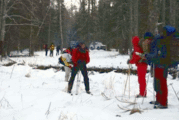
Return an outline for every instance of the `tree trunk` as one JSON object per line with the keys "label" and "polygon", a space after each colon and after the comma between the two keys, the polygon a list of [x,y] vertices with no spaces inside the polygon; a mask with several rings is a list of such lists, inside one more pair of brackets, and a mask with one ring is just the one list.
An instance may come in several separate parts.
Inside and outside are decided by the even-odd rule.
{"label": "tree trunk", "polygon": [[88,14],[90,14],[90,0],[88,0]]}
{"label": "tree trunk", "polygon": [[63,52],[63,32],[62,28],[63,30],[62,21],[62,0],[58,0],[59,16],[59,22],[60,28],[59,26],[60,31],[59,29],[60,32],[61,40],[61,52]]}
{"label": "tree trunk", "polygon": [[129,40],[129,49],[131,53],[132,49],[132,41],[131,43],[133,33],[132,30],[133,27],[132,22],[133,18],[132,20],[132,14],[133,16],[132,11],[132,1],[134,0],[130,0],[130,27]]}
{"label": "tree trunk", "polygon": [[5,0],[1,0],[1,34],[0,32],[1,36],[0,49],[0,55],[5,56],[5,50],[4,46],[5,44],[4,40],[5,34],[5,20],[4,15],[6,12],[6,1]]}
{"label": "tree trunk", "polygon": [[163,4],[162,15],[162,21],[164,26],[165,24],[165,13],[166,15],[165,8],[166,10],[165,6],[166,2],[165,4],[165,0],[163,0]]}
{"label": "tree trunk", "polygon": [[50,45],[51,39],[50,41],[51,38],[51,34],[50,36],[51,31],[50,33],[51,29],[51,11],[49,9],[49,25],[48,38],[48,45]]}
{"label": "tree trunk", "polygon": [[176,12],[175,5],[176,4],[175,0],[170,0],[170,24],[175,27],[175,10]]}
{"label": "tree trunk", "polygon": [[[32,39],[33,35],[33,27],[31,24],[30,29],[30,43],[29,52],[29,56],[33,56],[34,55],[33,42],[33,37]],[[34,10],[33,6],[33,2],[31,2],[31,6],[32,12],[33,14],[33,8]],[[32,14],[31,16],[31,21],[32,19]],[[32,24],[32,22],[30,23]]]}
{"label": "tree trunk", "polygon": [[138,36],[138,0],[135,0],[134,7],[135,8],[134,11],[134,26],[135,24],[134,31],[134,35],[137,36]]}

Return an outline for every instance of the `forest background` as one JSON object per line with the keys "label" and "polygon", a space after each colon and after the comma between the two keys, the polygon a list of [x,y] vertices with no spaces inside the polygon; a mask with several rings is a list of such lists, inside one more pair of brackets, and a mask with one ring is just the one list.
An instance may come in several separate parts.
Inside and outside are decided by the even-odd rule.
{"label": "forest background", "polygon": [[43,44],[48,44],[49,47],[52,42],[56,45],[60,45],[61,49],[69,46],[70,41],[84,41],[88,45],[94,41],[99,41],[106,45],[107,45],[108,50],[112,48],[119,49],[121,54],[126,54],[128,50],[132,50],[131,38],[136,35],[142,38],[144,33],[148,31],[153,33],[155,35],[165,25],[171,25],[175,27],[179,32],[179,0],[79,0],[79,7],[71,3],[70,7],[66,7],[64,0],[0,0],[0,55],[4,56],[9,55],[10,51],[17,50],[29,49],[29,55],[32,56],[36,50],[43,50]]}

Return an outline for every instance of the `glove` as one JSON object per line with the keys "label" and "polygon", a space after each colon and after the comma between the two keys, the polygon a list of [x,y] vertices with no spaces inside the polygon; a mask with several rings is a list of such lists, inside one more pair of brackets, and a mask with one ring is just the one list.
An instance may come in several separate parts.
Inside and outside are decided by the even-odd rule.
{"label": "glove", "polygon": [[69,66],[70,70],[73,66],[71,63]]}
{"label": "glove", "polygon": [[143,53],[135,52],[135,54],[141,56],[142,54]]}
{"label": "glove", "polygon": [[136,53],[135,51],[136,55],[138,55],[143,59],[145,59],[145,54],[137,52]]}
{"label": "glove", "polygon": [[72,67],[70,64],[69,68],[71,69]]}

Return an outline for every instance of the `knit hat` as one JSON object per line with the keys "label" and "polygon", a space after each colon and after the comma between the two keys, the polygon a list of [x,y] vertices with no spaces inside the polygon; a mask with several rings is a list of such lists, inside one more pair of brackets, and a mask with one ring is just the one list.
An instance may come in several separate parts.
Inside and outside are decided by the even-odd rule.
{"label": "knit hat", "polygon": [[144,39],[147,39],[152,40],[154,36],[153,35],[151,32],[146,32],[144,35]]}
{"label": "knit hat", "polygon": [[166,31],[167,36],[169,36],[176,32],[176,31],[175,27],[174,27],[167,25],[164,27],[164,31]]}

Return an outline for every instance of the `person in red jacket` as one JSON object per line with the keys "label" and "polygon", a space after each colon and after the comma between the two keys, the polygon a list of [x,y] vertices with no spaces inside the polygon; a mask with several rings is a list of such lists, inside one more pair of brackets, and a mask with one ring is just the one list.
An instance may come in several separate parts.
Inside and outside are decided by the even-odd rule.
{"label": "person in red jacket", "polygon": [[78,71],[80,70],[84,78],[84,81],[86,93],[90,94],[89,81],[88,75],[87,72],[86,64],[88,64],[90,62],[89,51],[86,47],[84,43],[82,42],[77,46],[78,47],[74,49],[72,53],[72,61],[74,66],[73,66],[72,70],[71,77],[68,84],[68,93],[71,93],[71,89],[72,89],[75,77]]}
{"label": "person in red jacket", "polygon": [[133,49],[134,47],[134,52],[132,54],[132,58],[127,62],[130,64],[135,64],[137,67],[138,80],[139,86],[139,94],[135,97],[139,98],[142,97],[146,97],[147,93],[146,88],[146,81],[145,77],[147,72],[147,65],[139,55],[136,55],[136,52],[143,53],[143,51],[141,47],[139,45],[139,38],[138,36],[134,36],[132,39]]}

